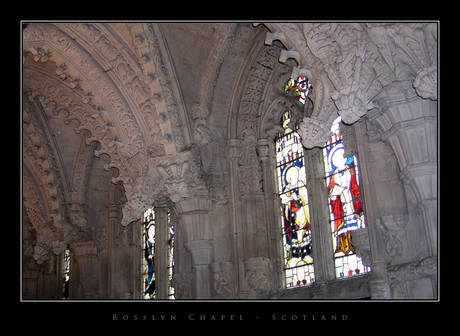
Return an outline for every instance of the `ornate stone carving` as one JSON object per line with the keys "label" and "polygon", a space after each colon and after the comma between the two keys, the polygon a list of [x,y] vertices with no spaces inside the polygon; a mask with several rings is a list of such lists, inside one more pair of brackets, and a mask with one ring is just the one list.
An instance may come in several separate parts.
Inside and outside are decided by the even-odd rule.
{"label": "ornate stone carving", "polygon": [[241,140],[237,139],[229,139],[227,145],[227,152],[229,160],[238,164],[240,160],[242,155],[241,146]]}
{"label": "ornate stone carving", "polygon": [[299,126],[299,132],[302,138],[302,144],[307,148],[312,148],[318,146],[324,146],[325,142],[329,139],[332,134],[330,125],[323,121],[315,117],[305,117]]}
{"label": "ornate stone carving", "polygon": [[176,295],[178,299],[192,299],[191,292],[191,285],[193,278],[193,274],[191,273],[175,273],[173,276],[173,281],[175,285],[175,287],[174,285]]}
{"label": "ornate stone carving", "polygon": [[241,150],[242,154],[240,161],[241,183],[241,191],[245,194],[249,194],[254,191],[261,191],[261,169],[258,156],[256,151],[257,145],[257,141],[253,129],[247,128],[242,131],[242,137],[243,137]]}
{"label": "ornate stone carving", "polygon": [[270,280],[270,259],[262,257],[254,257],[256,258],[251,258],[244,261],[245,269],[245,283],[250,291],[253,291],[259,293],[263,292],[267,292],[271,289]]}
{"label": "ornate stone carving", "polygon": [[362,258],[363,265],[367,266],[371,266],[371,250],[370,246],[368,228],[362,228],[364,229],[359,229],[351,231],[352,242],[354,247],[355,247],[355,251],[358,256]]}
{"label": "ornate stone carving", "polygon": [[415,79],[413,85],[417,92],[417,94],[423,98],[425,98],[433,100],[437,100],[437,66],[431,66],[433,67],[426,68],[419,70]]}
{"label": "ornate stone carving", "polygon": [[165,181],[165,187],[173,202],[178,203],[184,198],[188,197],[190,192],[190,188],[202,190],[207,190],[201,178],[202,173],[200,168],[195,161],[198,157],[193,154],[192,151],[186,151],[175,155],[171,155],[164,157],[157,158],[157,168],[160,174]]}
{"label": "ornate stone carving", "polygon": [[232,262],[222,262],[218,263],[214,263],[210,264],[213,274],[213,285],[216,295],[215,299],[227,299],[235,297],[234,288],[234,266]]}
{"label": "ornate stone carving", "polygon": [[366,95],[360,87],[356,84],[350,84],[345,86],[334,92],[331,96],[338,108],[339,112],[342,117],[342,121],[347,124],[351,124],[355,122],[367,113],[366,112],[374,107],[372,103],[368,99]]}
{"label": "ornate stone carving", "polygon": [[436,275],[437,271],[437,255],[433,255],[420,260],[391,266],[388,267],[388,278],[391,288],[393,299],[406,299],[410,297],[406,283],[410,281],[418,280]]}
{"label": "ornate stone carving", "polygon": [[390,257],[393,258],[405,256],[407,252],[407,241],[405,235],[406,233],[405,228],[408,221],[408,215],[404,214],[397,214],[395,215],[383,216],[380,218],[375,220],[375,225],[384,233],[385,247],[387,252]]}

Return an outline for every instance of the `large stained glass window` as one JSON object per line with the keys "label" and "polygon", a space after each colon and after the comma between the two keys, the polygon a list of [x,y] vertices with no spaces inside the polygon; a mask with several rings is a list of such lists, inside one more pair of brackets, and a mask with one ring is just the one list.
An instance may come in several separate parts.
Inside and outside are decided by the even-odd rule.
{"label": "large stained glass window", "polygon": [[290,79],[286,85],[285,88],[285,92],[293,95],[295,99],[299,100],[302,104],[305,104],[306,102],[307,95],[310,89],[311,85],[309,81],[306,76],[301,76],[296,79]]}
{"label": "large stained glass window", "polygon": [[282,238],[284,254],[284,267],[286,283],[286,287],[289,288],[307,285],[314,282],[314,268],[313,263],[310,221],[305,165],[304,153],[299,134],[290,128],[289,123],[291,116],[291,111],[286,111],[282,116],[280,122],[283,128],[283,132],[279,134],[276,140],[276,171],[279,189],[280,211],[282,227]]}
{"label": "large stained glass window", "polygon": [[143,299],[155,299],[156,294],[155,267],[155,248],[156,250],[155,241],[155,213],[153,209],[148,209],[144,214],[143,250],[142,276],[143,290]]}
{"label": "large stained glass window", "polygon": [[355,254],[355,248],[352,243],[351,236],[351,231],[365,227],[365,218],[363,210],[363,203],[360,186],[360,181],[358,165],[358,160],[356,156],[344,157],[344,147],[340,131],[341,117],[339,116],[334,122],[331,129],[333,133],[323,150],[326,182],[328,193],[328,198],[330,218],[330,224],[332,233],[333,247],[336,275],[337,278],[345,278],[369,272],[370,268],[363,265],[361,258]]}

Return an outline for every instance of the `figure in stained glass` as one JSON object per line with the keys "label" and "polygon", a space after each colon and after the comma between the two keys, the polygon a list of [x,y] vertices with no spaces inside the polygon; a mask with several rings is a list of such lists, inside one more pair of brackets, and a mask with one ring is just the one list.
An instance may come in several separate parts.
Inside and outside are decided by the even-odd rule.
{"label": "figure in stained glass", "polygon": [[354,254],[355,248],[352,243],[350,231],[365,227],[364,215],[359,180],[358,160],[356,156],[344,157],[344,147],[340,130],[341,116],[334,121],[332,129],[333,134],[327,143],[323,151],[326,177],[326,183],[328,187],[330,217],[332,236],[333,234],[334,255],[336,262],[337,275],[340,277],[351,276],[353,273],[360,274],[368,269],[362,265],[362,260]]}
{"label": "figure in stained glass", "polygon": [[168,211],[168,225],[169,227],[167,244],[168,254],[168,268],[167,266],[168,274],[168,296],[171,300],[175,298],[175,292],[174,287],[172,282],[174,271],[174,246],[175,238],[174,227],[171,223],[170,218],[170,214]]}
{"label": "figure in stained glass", "polygon": [[277,173],[279,190],[280,206],[281,218],[283,234],[283,243],[285,262],[286,283],[287,287],[291,287],[308,284],[314,281],[311,233],[310,220],[308,204],[308,193],[306,183],[306,176],[304,164],[304,153],[299,134],[291,129],[289,125],[291,111],[286,111],[282,116],[280,122],[284,130],[276,140]]}
{"label": "figure in stained glass", "polygon": [[144,234],[144,256],[143,269],[144,277],[143,281],[144,285],[144,297],[148,299],[153,299],[155,296],[155,222],[153,209],[146,212],[144,224],[145,225]]}

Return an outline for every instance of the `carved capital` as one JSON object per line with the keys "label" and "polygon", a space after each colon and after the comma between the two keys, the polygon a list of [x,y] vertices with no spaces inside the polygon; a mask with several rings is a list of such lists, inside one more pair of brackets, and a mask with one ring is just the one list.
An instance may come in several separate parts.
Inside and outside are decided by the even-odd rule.
{"label": "carved capital", "polygon": [[188,241],[184,244],[186,249],[191,253],[194,267],[205,266],[209,265],[211,258],[211,254],[213,246],[213,240],[195,240],[193,241]]}
{"label": "carved capital", "polygon": [[189,196],[189,188],[206,189],[202,180],[201,179],[201,173],[199,167],[194,161],[194,157],[191,151],[185,151],[187,152],[178,153],[178,155],[169,155],[165,157],[162,157],[157,160],[157,167],[161,176],[165,181],[165,186],[170,197],[173,202],[176,203]]}

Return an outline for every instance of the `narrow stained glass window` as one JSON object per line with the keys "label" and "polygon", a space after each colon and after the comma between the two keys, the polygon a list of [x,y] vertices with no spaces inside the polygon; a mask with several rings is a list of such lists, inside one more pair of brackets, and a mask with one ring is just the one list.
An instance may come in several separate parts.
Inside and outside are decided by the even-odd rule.
{"label": "narrow stained glass window", "polygon": [[148,209],[144,214],[144,222],[143,245],[143,262],[142,267],[143,299],[155,299],[155,240],[155,214],[153,209]]}
{"label": "narrow stained glass window", "polygon": [[168,221],[168,239],[167,243],[168,255],[168,290],[168,299],[173,299],[175,298],[175,294],[174,287],[172,283],[173,276],[174,272],[174,228],[170,220],[170,213],[169,211],[167,215]]}
{"label": "narrow stained glass window", "polygon": [[333,247],[336,275],[337,278],[345,278],[369,272],[370,268],[363,265],[361,258],[355,254],[355,248],[352,243],[351,236],[351,231],[365,227],[365,216],[364,216],[358,165],[358,160],[356,156],[344,157],[344,147],[340,131],[341,117],[339,116],[334,122],[331,129],[333,133],[323,150],[326,182],[328,193],[328,198],[330,218],[330,224],[332,233]]}
{"label": "narrow stained glass window", "polygon": [[289,123],[291,116],[291,111],[286,111],[282,116],[280,122],[284,131],[278,135],[275,146],[276,150],[276,169],[279,191],[280,208],[282,228],[282,238],[284,254],[284,267],[286,283],[286,287],[289,288],[311,284],[314,280],[314,268],[313,264],[310,220],[306,179],[304,152],[299,134],[290,128]]}
{"label": "narrow stained glass window", "polygon": [[63,293],[62,298],[65,299],[69,299],[69,290],[70,270],[70,251],[68,250],[64,250],[63,255],[64,260],[63,261],[63,274],[64,272],[63,281]]}
{"label": "narrow stained glass window", "polygon": [[299,100],[302,104],[306,104],[306,98],[311,86],[310,82],[309,81],[306,76],[301,76],[296,79],[290,79],[286,85],[285,87],[285,91],[287,94],[291,94],[293,95],[295,99]]}
{"label": "narrow stained glass window", "polygon": [[175,242],[174,227],[171,221],[170,210],[162,208],[151,208],[144,212],[143,232],[142,263],[142,298],[155,300],[166,299],[175,299],[175,292],[173,284],[174,264],[174,252]]}

